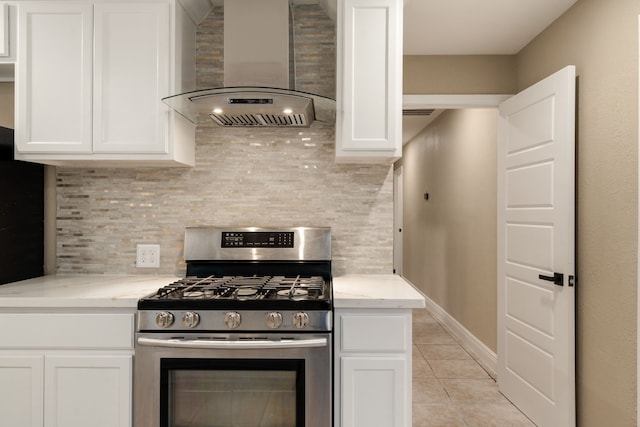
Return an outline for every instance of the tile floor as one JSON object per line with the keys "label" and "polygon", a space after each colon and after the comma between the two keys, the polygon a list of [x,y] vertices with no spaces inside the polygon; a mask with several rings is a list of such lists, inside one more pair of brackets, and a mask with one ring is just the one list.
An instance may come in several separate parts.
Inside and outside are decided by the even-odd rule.
{"label": "tile floor", "polygon": [[495,380],[485,371],[426,309],[413,310],[413,427],[536,427],[533,423],[529,420],[499,392]]}

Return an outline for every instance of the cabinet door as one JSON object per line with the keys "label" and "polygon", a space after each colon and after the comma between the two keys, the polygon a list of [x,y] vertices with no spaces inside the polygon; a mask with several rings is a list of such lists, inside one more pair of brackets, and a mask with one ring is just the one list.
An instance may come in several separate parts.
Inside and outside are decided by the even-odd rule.
{"label": "cabinet door", "polygon": [[43,356],[0,356],[0,426],[43,427]]}
{"label": "cabinet door", "polygon": [[8,4],[4,3],[0,3],[0,57],[5,57],[9,56],[9,8]]}
{"label": "cabinet door", "polygon": [[336,137],[336,160],[374,160],[382,160],[389,161],[400,157],[402,148],[401,125],[402,99],[402,5],[401,0],[343,0],[338,25],[338,67],[339,81],[337,97],[338,107]]}
{"label": "cabinet door", "polygon": [[45,427],[130,427],[132,416],[131,404],[132,394],[132,356],[124,355],[100,356],[61,356],[47,356],[45,360],[45,409]]}
{"label": "cabinet door", "polygon": [[18,33],[16,79],[16,143],[18,151],[27,153],[62,152],[87,153],[91,151],[92,31],[92,5],[84,3],[58,2],[18,2]]}
{"label": "cabinet door", "polygon": [[405,402],[410,397],[410,393],[406,393],[405,384],[406,380],[406,359],[402,357],[341,357],[341,427],[406,427],[410,421],[405,410]]}
{"label": "cabinet door", "polygon": [[168,153],[168,144],[166,125],[168,113],[160,99],[169,94],[169,6],[167,2],[145,3],[96,3],[95,8],[95,47],[93,151],[97,153]]}

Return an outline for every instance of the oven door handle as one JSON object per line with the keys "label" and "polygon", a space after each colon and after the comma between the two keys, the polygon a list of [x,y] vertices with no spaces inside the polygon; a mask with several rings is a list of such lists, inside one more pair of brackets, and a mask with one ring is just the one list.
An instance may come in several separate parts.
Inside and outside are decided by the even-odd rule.
{"label": "oven door handle", "polygon": [[171,338],[173,339],[159,339],[142,337],[138,337],[137,344],[145,346],[154,346],[176,348],[195,348],[218,349],[258,349],[281,348],[297,348],[320,347],[325,347],[329,344],[327,338],[318,338],[298,340],[290,339],[284,339],[279,341],[269,340],[228,340],[182,339]]}

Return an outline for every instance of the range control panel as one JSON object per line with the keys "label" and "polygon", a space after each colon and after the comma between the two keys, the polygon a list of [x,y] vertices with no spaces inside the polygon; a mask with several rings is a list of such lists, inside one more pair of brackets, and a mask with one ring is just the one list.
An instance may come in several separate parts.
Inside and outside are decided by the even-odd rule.
{"label": "range control panel", "polygon": [[221,233],[222,238],[221,245],[222,248],[254,248],[258,247],[281,248],[294,248],[294,232],[245,232],[247,231],[237,232],[225,231]]}

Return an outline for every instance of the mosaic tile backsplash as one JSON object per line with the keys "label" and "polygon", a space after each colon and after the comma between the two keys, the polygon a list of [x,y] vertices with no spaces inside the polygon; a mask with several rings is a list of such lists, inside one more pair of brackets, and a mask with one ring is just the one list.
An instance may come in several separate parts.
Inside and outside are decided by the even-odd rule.
{"label": "mosaic tile backsplash", "polygon": [[[334,163],[334,126],[315,126],[309,129],[224,129],[211,124],[199,125],[196,134],[196,166],[192,168],[119,168],[115,169],[57,168],[57,273],[62,274],[184,274],[183,249],[184,228],[188,226],[327,226],[332,228],[332,254],[334,275],[349,273],[392,273],[393,228],[393,171],[390,165],[347,165]],[[222,40],[212,35],[220,30],[220,14],[212,13],[199,27],[197,45],[197,79],[199,87],[219,86],[221,50],[216,44]],[[332,23],[316,11],[312,11],[315,21],[304,21],[310,32],[323,34],[323,44],[309,43],[309,49],[319,49],[312,55],[304,51],[305,47],[296,48],[308,60],[317,59],[318,78],[304,77],[315,85],[324,80],[326,86],[310,89],[325,95],[335,93],[335,77],[327,78],[327,72],[335,74],[335,69],[326,65],[335,63],[335,40],[327,36],[326,27]],[[138,269],[135,265],[137,243],[159,243],[161,248],[160,269]]]}
{"label": "mosaic tile backsplash", "polygon": [[[184,227],[199,225],[234,226],[328,226],[332,228],[332,252],[334,273],[390,273],[392,269],[393,174],[390,166],[374,165],[346,165],[334,164],[334,144],[319,144],[308,146],[298,141],[281,141],[256,135],[251,142],[230,140],[212,141],[209,134],[216,130],[207,128],[197,130],[197,166],[191,169],[154,168],[134,169],[76,169],[58,168],[57,249],[58,273],[150,273],[183,274],[182,251]],[[161,269],[136,269],[135,264],[136,243],[159,243],[161,247]]]}

